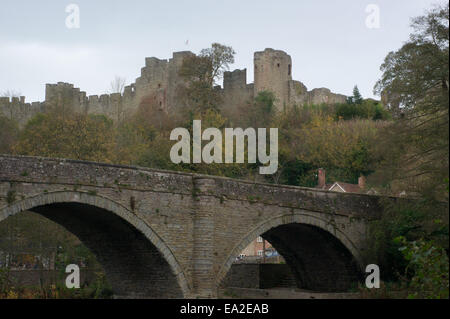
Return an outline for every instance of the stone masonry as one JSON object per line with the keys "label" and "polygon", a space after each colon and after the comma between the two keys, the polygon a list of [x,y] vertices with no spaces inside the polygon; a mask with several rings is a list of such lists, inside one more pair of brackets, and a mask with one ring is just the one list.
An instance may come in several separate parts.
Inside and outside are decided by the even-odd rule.
{"label": "stone masonry", "polygon": [[[51,104],[60,107],[69,107],[76,111],[91,114],[103,114],[116,121],[121,121],[134,112],[144,100],[149,102],[168,113],[176,112],[180,105],[177,99],[177,91],[186,84],[183,78],[179,76],[179,71],[185,57],[195,54],[187,51],[173,53],[173,57],[168,60],[153,57],[145,58],[145,65],[141,70],[141,76],[137,78],[135,82],[125,87],[123,94],[118,93],[87,96],[85,92],[76,87],[72,84],[60,82],[46,85],[44,102],[25,103],[25,96],[14,98],[0,97],[0,114],[18,122],[19,126],[24,126],[29,119],[39,112],[44,112]],[[244,106],[263,90],[271,90],[276,97],[275,105],[279,111],[291,105],[331,103],[345,103],[346,96],[333,93],[328,89],[324,88],[315,89],[308,91],[304,84],[298,81],[292,80],[292,64],[291,57],[284,51],[269,49],[254,53],[254,83],[248,84],[246,79],[247,75],[246,69],[224,72],[222,93],[223,99],[222,109],[227,113],[239,107]]]}
{"label": "stone masonry", "polygon": [[326,291],[343,291],[359,280],[367,261],[363,258],[366,245],[367,223],[379,217],[382,209],[379,196],[330,192],[316,189],[260,183],[203,175],[62,159],[0,155],[0,221],[22,211],[31,210],[59,223],[73,233],[95,253],[102,264],[117,297],[172,297],[176,298],[189,297],[213,298],[238,254],[259,235],[263,236],[282,254],[301,288]]}

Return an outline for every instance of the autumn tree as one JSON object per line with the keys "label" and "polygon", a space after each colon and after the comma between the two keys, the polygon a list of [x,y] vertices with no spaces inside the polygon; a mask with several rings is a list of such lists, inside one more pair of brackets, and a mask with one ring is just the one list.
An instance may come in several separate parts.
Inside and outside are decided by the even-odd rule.
{"label": "autumn tree", "polygon": [[222,75],[224,71],[228,69],[230,64],[234,63],[234,50],[230,47],[222,45],[217,43],[213,43],[211,48],[203,49],[198,56],[194,55],[185,58],[179,72],[180,76],[185,79],[187,85],[180,90],[179,99],[183,100],[185,105],[184,109],[185,117],[191,121],[194,114],[199,112],[202,113],[209,109],[217,109],[222,100],[220,90],[214,85]]}
{"label": "autumn tree", "polygon": [[0,154],[11,154],[13,150],[13,145],[15,144],[19,134],[19,128],[16,122],[7,118],[7,117],[0,115],[0,128],[1,126],[0,135]]}
{"label": "autumn tree", "polygon": [[411,295],[432,295],[436,291],[445,291],[448,298],[448,202],[449,102],[448,98],[449,90],[449,9],[448,5],[435,7],[424,15],[412,20],[412,26],[414,30],[409,39],[400,49],[387,55],[381,67],[383,73],[375,88],[375,92],[381,95],[393,114],[394,120],[379,136],[376,153],[381,154],[382,160],[375,173],[371,177],[389,193],[397,195],[404,194],[415,199],[392,203],[383,203],[384,211],[380,219],[370,226],[368,236],[371,258],[391,276],[398,279],[398,273],[404,274],[402,278],[408,288],[417,291]]}
{"label": "autumn tree", "polygon": [[112,145],[114,140],[114,131],[112,121],[101,115],[86,115],[75,113],[63,117],[62,115],[53,113],[39,113],[29,121],[21,132],[15,150],[18,154],[27,155],[66,158],[104,162],[112,162],[113,157],[111,153],[113,149]]}
{"label": "autumn tree", "polygon": [[213,43],[210,48],[202,49],[199,56],[205,58],[209,60],[211,65],[211,77],[213,81],[213,84],[216,84],[217,82],[223,74],[223,72],[229,70],[229,66],[234,63],[234,58],[235,52],[232,47],[223,45],[218,43]]}
{"label": "autumn tree", "polygon": [[397,191],[405,190],[413,193],[448,200],[448,193],[449,113],[449,6],[434,7],[425,15],[412,20],[412,26],[414,30],[409,39],[399,50],[389,53],[381,67],[383,73],[382,78],[376,83],[375,92],[384,96],[397,119],[386,133],[380,144],[380,153],[385,154],[384,165],[379,169],[380,175],[384,175],[386,182]]}
{"label": "autumn tree", "polygon": [[376,166],[378,159],[374,151],[376,138],[380,130],[386,125],[385,122],[376,122],[368,120],[363,120],[335,121],[330,117],[323,119],[316,117],[310,123],[306,125],[300,130],[296,132],[297,142],[291,146],[292,151],[296,153],[299,158],[308,163],[313,163],[318,167],[323,167],[327,169],[327,173],[332,180],[339,180],[345,182],[356,183],[360,175],[367,175],[373,171]]}
{"label": "autumn tree", "polygon": [[275,117],[276,111],[274,104],[276,98],[273,92],[269,91],[260,91],[256,96],[253,101],[251,101],[245,105],[240,108],[240,114],[241,120],[239,121],[242,125],[255,128],[262,127],[269,127],[271,123]]}

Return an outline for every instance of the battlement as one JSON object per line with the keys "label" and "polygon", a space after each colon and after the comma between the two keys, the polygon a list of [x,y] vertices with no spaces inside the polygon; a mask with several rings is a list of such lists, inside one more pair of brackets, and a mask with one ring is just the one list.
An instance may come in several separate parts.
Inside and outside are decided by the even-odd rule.
{"label": "battlement", "polygon": [[262,51],[258,51],[254,52],[254,59],[257,60],[262,58],[271,57],[282,59],[286,59],[286,58],[290,59],[290,56],[285,52],[281,50],[276,50],[272,48],[266,48]]}
{"label": "battlement", "polygon": [[238,88],[245,88],[247,84],[246,77],[247,79],[247,71],[246,69],[240,70],[238,69],[231,72],[228,71],[224,72],[223,77],[223,86],[224,90],[228,90]]}
{"label": "battlement", "polygon": [[19,97],[0,97],[0,104],[13,103],[17,103],[25,104],[25,96],[21,96]]}
{"label": "battlement", "polygon": [[179,51],[177,52],[173,52],[172,59],[175,61],[181,61],[181,62],[187,57],[195,56],[195,54],[193,52],[189,51]]}
{"label": "battlement", "polygon": [[[60,107],[70,107],[73,111],[89,114],[103,114],[116,121],[120,121],[135,112],[142,103],[153,103],[166,112],[177,112],[181,104],[177,93],[180,87],[186,84],[186,80],[179,75],[179,71],[185,58],[196,55],[190,51],[173,52],[171,59],[161,59],[154,57],[145,57],[145,65],[141,69],[141,75],[134,82],[124,87],[123,94],[118,93],[87,96],[85,92],[69,83],[61,82],[46,85],[44,102],[25,103],[25,96],[11,98],[5,97],[0,97],[0,113],[5,115],[23,125],[36,113],[45,111],[49,106]],[[220,86],[214,87],[223,93],[224,100],[221,107],[225,114],[234,112],[236,107],[245,105],[250,101],[260,92],[264,90],[272,91],[276,98],[275,105],[279,111],[292,104],[319,103],[344,103],[346,98],[344,95],[332,93],[329,89],[321,88],[309,91],[301,82],[292,80],[292,61],[290,56],[284,51],[267,48],[263,51],[254,52],[254,83],[247,84],[247,69],[228,71],[223,73],[223,90]]]}
{"label": "battlement", "polygon": [[24,95],[19,97],[0,97],[0,115],[4,116],[8,118],[17,122],[20,127],[22,127],[36,114],[44,111],[45,108],[44,103],[38,102],[26,103]]}

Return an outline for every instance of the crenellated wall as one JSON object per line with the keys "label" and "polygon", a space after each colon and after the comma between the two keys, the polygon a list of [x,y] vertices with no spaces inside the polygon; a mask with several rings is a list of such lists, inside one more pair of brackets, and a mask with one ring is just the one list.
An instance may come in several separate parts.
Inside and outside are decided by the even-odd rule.
{"label": "crenellated wall", "polygon": [[248,102],[253,100],[254,96],[254,84],[247,84],[246,75],[246,69],[242,70],[235,70],[231,72],[224,72],[223,79],[223,100],[222,111],[226,117],[230,114],[237,114],[238,109],[244,106]]}
{"label": "crenellated wall", "polygon": [[23,127],[27,122],[30,119],[36,114],[45,111],[45,107],[44,103],[40,102],[25,103],[25,97],[21,95],[20,99],[19,97],[8,98],[10,97],[0,97],[0,116],[2,115],[10,119],[17,121],[20,127]]}
{"label": "crenellated wall", "polygon": [[[25,97],[15,98],[0,98],[0,114],[17,121],[22,128],[29,119],[39,112],[45,112],[53,107],[66,108],[82,113],[91,114],[103,114],[118,123],[133,114],[142,104],[154,106],[167,113],[176,113],[182,105],[177,93],[187,83],[179,74],[184,58],[195,55],[191,51],[173,52],[172,58],[168,60],[148,56],[145,60],[145,65],[141,70],[141,74],[135,82],[125,87],[122,94],[118,93],[87,96],[85,92],[69,83],[59,82],[55,84],[46,84],[45,101],[41,102],[25,103]],[[268,48],[254,54],[254,83],[247,84],[247,69],[235,70],[231,72],[224,72],[223,81],[223,88],[217,87],[221,90],[223,99],[222,110],[225,115],[232,113],[254,99],[257,94],[264,90],[272,91],[276,97],[275,106],[280,111],[294,104],[344,103],[346,99],[344,95],[332,93],[329,89],[321,88],[308,91],[305,85],[298,81],[292,80],[292,61],[290,56],[282,51]]]}

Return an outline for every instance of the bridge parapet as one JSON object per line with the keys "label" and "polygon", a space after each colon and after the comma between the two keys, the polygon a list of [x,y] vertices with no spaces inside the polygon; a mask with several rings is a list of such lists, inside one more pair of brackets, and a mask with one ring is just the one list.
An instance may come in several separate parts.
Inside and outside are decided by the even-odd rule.
{"label": "bridge parapet", "polygon": [[[20,156],[0,155],[0,179],[4,181],[15,182],[57,184],[61,184],[97,187],[114,187],[144,191],[165,192],[196,196],[200,194],[224,199],[263,203],[271,205],[325,212],[342,215],[372,219],[378,217],[382,210],[380,202],[380,196],[361,194],[340,193],[308,188],[293,186],[258,183],[221,177],[137,167],[73,160]],[[194,179],[201,181],[206,181],[203,186],[195,186]]]}

